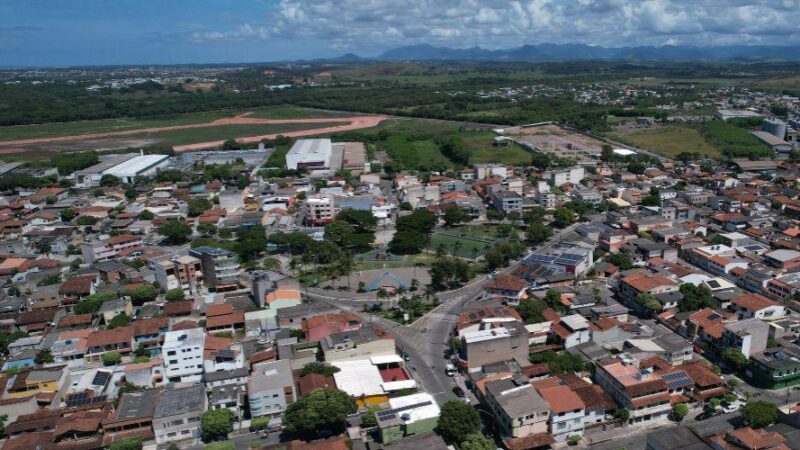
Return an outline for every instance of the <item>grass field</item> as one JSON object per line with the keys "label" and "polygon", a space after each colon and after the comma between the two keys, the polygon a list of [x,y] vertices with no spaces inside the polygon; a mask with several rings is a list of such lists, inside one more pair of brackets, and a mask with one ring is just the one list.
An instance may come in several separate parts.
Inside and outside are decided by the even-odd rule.
{"label": "grass field", "polygon": [[496,228],[487,226],[464,226],[441,232],[435,233],[431,238],[428,248],[433,252],[437,251],[440,247],[444,248],[445,252],[452,255],[455,251],[455,255],[467,258],[473,258],[482,256],[493,247],[495,243],[502,240],[496,236]]}
{"label": "grass field", "polygon": [[666,125],[668,126],[642,129],[626,133],[613,132],[606,134],[612,139],[668,157],[673,157],[683,152],[697,153],[712,158],[721,156],[720,150],[709,144],[697,130],[691,127],[676,125]]}
{"label": "grass field", "polygon": [[308,124],[298,123],[290,124],[259,124],[237,125],[227,125],[211,127],[186,129],[165,132],[136,134],[126,137],[135,138],[158,139],[162,144],[173,146],[220,140],[224,140],[245,137],[319,128],[336,125],[332,123],[312,123]]}
{"label": "grass field", "polygon": [[490,131],[472,131],[463,133],[462,139],[465,145],[472,151],[472,155],[470,159],[470,163],[500,163],[504,164],[526,166],[531,163],[531,153],[527,151],[517,144],[512,144],[505,146],[495,146],[493,140],[496,134]]}
{"label": "grass field", "polygon": [[213,111],[207,112],[175,115],[166,117],[142,119],[132,118],[124,118],[90,121],[64,122],[6,127],[0,127],[0,141],[39,138],[98,133],[158,127],[174,126],[208,122],[218,119],[232,117],[247,112],[253,112],[249,117],[275,119],[315,118],[334,117],[334,113],[325,113],[288,105],[242,109]]}

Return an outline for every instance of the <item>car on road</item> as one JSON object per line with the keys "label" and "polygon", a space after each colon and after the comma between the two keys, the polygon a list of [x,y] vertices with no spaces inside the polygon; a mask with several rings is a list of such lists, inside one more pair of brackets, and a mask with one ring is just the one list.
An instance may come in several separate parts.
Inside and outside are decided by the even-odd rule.
{"label": "car on road", "polygon": [[456,372],[456,369],[454,365],[452,364],[447,364],[445,371],[446,375],[451,377],[455,376]]}
{"label": "car on road", "polygon": [[718,415],[721,414],[720,410],[706,410],[694,417],[695,421],[702,421]]}
{"label": "car on road", "polygon": [[466,396],[466,394],[464,390],[460,387],[459,386],[455,386],[452,390],[454,394],[458,397],[462,398]]}

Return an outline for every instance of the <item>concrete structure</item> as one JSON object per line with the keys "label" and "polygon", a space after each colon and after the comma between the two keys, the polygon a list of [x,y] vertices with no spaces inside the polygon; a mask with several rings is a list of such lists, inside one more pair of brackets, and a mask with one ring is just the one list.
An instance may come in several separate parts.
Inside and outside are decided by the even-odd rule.
{"label": "concrete structure", "polygon": [[202,384],[195,384],[183,387],[169,385],[164,389],[159,398],[153,416],[153,429],[155,433],[156,442],[158,445],[179,441],[198,440],[201,436],[200,423],[200,417],[206,409],[207,401],[205,389]]}
{"label": "concrete structure", "polygon": [[649,369],[640,369],[638,360],[626,358],[622,359],[601,361],[596,367],[595,380],[616,402],[629,411],[629,424],[637,423],[659,419],[665,419],[671,410],[669,389],[667,383]]}
{"label": "concrete structure", "polygon": [[163,291],[177,289],[181,289],[187,294],[197,294],[204,285],[201,259],[186,255],[163,261],[156,262],[153,266],[157,282]]}
{"label": "concrete structure", "polygon": [[512,439],[544,434],[548,433],[548,423],[550,416],[550,408],[548,404],[524,376],[512,377],[507,378],[490,381],[485,384],[485,403],[492,412],[500,435],[502,439]]}
{"label": "concrete structure", "polygon": [[748,358],[762,352],[767,348],[767,344],[769,332],[769,325],[765,322],[759,319],[747,319],[736,322],[724,324],[724,330],[722,336],[722,346],[725,348],[733,348],[741,352],[744,356]]}
{"label": "concrete structure", "polygon": [[357,330],[331,334],[320,341],[321,348],[323,352],[325,361],[329,362],[363,360],[375,357],[390,356],[396,355],[395,341],[392,337],[381,330],[371,327],[363,327]]}
{"label": "concrete structure", "polygon": [[204,348],[205,334],[202,328],[193,328],[188,330],[172,331],[166,333],[162,347],[166,377],[171,382],[201,382],[204,371]]}
{"label": "concrete structure", "polygon": [[380,431],[381,440],[385,445],[399,440],[406,436],[433,431],[438,424],[440,410],[434,398],[429,394],[424,392],[390,399],[386,409],[375,413]]}
{"label": "concrete structure", "polygon": [[504,322],[502,326],[491,328],[487,327],[478,331],[462,333],[461,337],[463,345],[460,356],[464,365],[468,367],[470,371],[477,371],[484,365],[511,360],[522,361],[528,361],[528,334],[526,329],[520,322]]}
{"label": "concrete structure", "polygon": [[779,158],[784,158],[788,157],[788,153],[793,149],[793,144],[766,131],[752,131],[751,133],[759,140],[770,147],[777,154]]}
{"label": "concrete structure", "polygon": [[726,120],[740,118],[758,118],[762,116],[754,111],[746,110],[737,110],[721,109],[714,113],[715,117],[720,120]]}
{"label": "concrete structure", "polygon": [[762,130],[773,135],[782,140],[786,139],[787,131],[787,123],[777,118],[771,118],[771,117],[764,120],[762,124]]}
{"label": "concrete structure", "polygon": [[73,175],[77,187],[88,188],[99,186],[103,174],[112,169],[140,155],[137,153],[127,153],[129,154],[113,155],[105,157],[101,156],[101,162],[95,165],[82,170],[76,171]]}
{"label": "concrete structure", "polygon": [[567,183],[578,185],[581,180],[585,178],[585,169],[582,167],[575,167],[565,170],[552,172],[550,181],[553,186],[560,186]]}
{"label": "concrete structure", "polygon": [[[572,435],[583,436],[585,410],[586,406],[578,395],[571,389],[567,386],[563,385],[539,387],[534,383],[543,399],[548,403],[551,411],[549,421],[549,432],[557,442],[565,442]],[[544,383],[550,380],[543,380]]]}
{"label": "concrete structure", "polygon": [[293,145],[286,155],[286,160],[287,168],[293,170],[302,169],[315,170],[331,168],[332,148],[332,144],[330,139],[299,139]]}
{"label": "concrete structure", "polygon": [[137,177],[145,177],[154,175],[161,169],[166,168],[169,164],[169,157],[166,155],[160,155],[156,154],[148,155],[141,154],[141,155],[134,157],[104,171],[102,175],[114,176],[118,178],[124,183],[132,184]]}
{"label": "concrete structure", "polygon": [[288,405],[297,400],[290,362],[286,360],[279,360],[255,365],[252,373],[247,383],[247,391],[252,417],[279,417],[283,415]]}
{"label": "concrete structure", "polygon": [[200,259],[202,267],[204,281],[209,290],[220,291],[235,289],[239,287],[239,281],[241,277],[241,268],[239,264],[235,253],[227,249],[207,247],[200,247],[189,250],[191,255]]}

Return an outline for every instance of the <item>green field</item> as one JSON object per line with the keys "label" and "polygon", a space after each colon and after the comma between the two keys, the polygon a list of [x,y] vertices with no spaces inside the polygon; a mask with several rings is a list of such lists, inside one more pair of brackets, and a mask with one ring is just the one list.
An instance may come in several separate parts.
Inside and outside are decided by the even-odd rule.
{"label": "green field", "polygon": [[510,165],[528,166],[531,162],[531,153],[527,151],[519,145],[513,143],[506,146],[495,146],[493,139],[497,136],[494,132],[488,131],[472,131],[463,133],[462,138],[465,145],[472,151],[472,155],[470,159],[470,163],[500,163]]}
{"label": "green field", "polygon": [[332,123],[316,123],[308,124],[298,123],[290,124],[262,124],[232,125],[187,129],[155,133],[144,133],[125,136],[127,138],[136,138],[157,139],[163,144],[173,146],[204,142],[270,134],[278,134],[287,132],[326,127],[336,125]]}
{"label": "green field", "polygon": [[326,117],[333,117],[334,113],[325,113],[289,105],[276,106],[242,109],[222,110],[143,119],[131,118],[123,118],[91,121],[59,122],[31,125],[0,127],[0,141],[11,140],[54,137],[130,130],[142,128],[164,127],[208,122],[219,119],[232,117],[247,112],[252,112],[251,117],[259,118],[284,119]]}
{"label": "green field", "polygon": [[697,153],[703,156],[714,158],[721,156],[721,152],[715,147],[708,143],[696,129],[691,127],[678,125],[668,125],[663,127],[647,128],[625,133],[616,132],[606,133],[609,138],[668,157],[674,157],[682,152]]}
{"label": "green field", "polygon": [[482,256],[503,238],[497,235],[498,227],[483,225],[476,226],[462,226],[435,233],[431,238],[428,248],[430,251],[435,252],[441,247],[449,254],[455,253],[455,255],[466,258],[473,258]]}

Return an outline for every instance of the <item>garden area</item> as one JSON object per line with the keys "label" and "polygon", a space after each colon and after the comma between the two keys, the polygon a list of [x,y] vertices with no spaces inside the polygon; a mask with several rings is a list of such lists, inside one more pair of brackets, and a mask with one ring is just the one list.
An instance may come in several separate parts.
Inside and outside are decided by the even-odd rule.
{"label": "garden area", "polygon": [[443,253],[464,258],[476,259],[483,256],[498,243],[505,240],[511,232],[510,225],[468,225],[439,231],[432,235],[428,247],[430,252]]}

